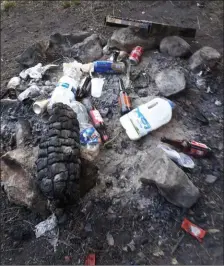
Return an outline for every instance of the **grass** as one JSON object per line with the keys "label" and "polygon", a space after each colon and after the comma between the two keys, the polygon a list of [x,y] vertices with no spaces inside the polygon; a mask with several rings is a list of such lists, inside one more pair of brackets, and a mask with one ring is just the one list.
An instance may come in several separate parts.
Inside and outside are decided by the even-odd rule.
{"label": "grass", "polygon": [[10,11],[8,10],[16,6],[16,1],[3,1],[1,4],[1,11]]}
{"label": "grass", "polygon": [[81,1],[79,0],[71,0],[67,1],[62,1],[62,7],[65,8],[70,8],[72,6],[80,5],[81,3]]}

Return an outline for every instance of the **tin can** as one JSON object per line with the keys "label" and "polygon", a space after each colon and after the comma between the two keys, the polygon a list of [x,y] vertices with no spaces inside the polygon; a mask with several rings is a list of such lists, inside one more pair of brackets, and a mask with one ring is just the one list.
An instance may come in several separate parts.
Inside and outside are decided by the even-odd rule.
{"label": "tin can", "polygon": [[132,51],[129,57],[129,62],[130,60],[131,64],[136,65],[140,62],[141,57],[143,53],[143,47],[139,46],[136,46]]}
{"label": "tin can", "polygon": [[123,62],[119,62],[103,61],[95,61],[94,64],[94,72],[99,73],[124,73],[126,70],[125,64]]}

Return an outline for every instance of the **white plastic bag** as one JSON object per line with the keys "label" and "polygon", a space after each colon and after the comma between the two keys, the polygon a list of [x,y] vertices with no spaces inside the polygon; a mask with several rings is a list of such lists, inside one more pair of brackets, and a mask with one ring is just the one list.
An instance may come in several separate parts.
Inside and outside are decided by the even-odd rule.
{"label": "white plastic bag", "polygon": [[94,97],[99,98],[101,96],[104,83],[104,78],[92,78],[91,81],[91,93],[92,97]]}

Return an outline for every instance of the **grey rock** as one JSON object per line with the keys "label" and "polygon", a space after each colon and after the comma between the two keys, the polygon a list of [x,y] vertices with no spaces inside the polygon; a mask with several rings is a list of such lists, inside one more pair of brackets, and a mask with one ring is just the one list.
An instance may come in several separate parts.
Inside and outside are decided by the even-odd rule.
{"label": "grey rock", "polygon": [[103,56],[103,51],[101,43],[101,39],[100,39],[99,35],[95,34],[90,35],[92,36],[86,38],[82,43],[79,43],[73,46],[71,49],[72,56],[79,59],[83,63],[88,63],[98,59]]}
{"label": "grey rock", "polygon": [[82,31],[78,31],[71,34],[65,34],[55,33],[51,35],[49,41],[41,41],[33,44],[25,50],[22,54],[17,57],[16,56],[16,61],[22,65],[26,67],[31,67],[37,64],[38,63],[46,63],[48,60],[52,62],[53,61],[61,57],[62,55],[65,56],[70,55],[67,53],[70,53],[70,48],[77,43],[81,42],[86,38],[91,35],[90,33]]}
{"label": "grey rock", "polygon": [[32,210],[45,215],[47,208],[47,203],[37,188],[33,178],[35,166],[35,161],[37,157],[37,148],[32,149],[28,148],[20,148],[8,152],[1,157],[1,185],[6,193],[8,197],[9,201],[19,205],[25,206]]}
{"label": "grey rock", "polygon": [[77,43],[83,42],[85,38],[89,37],[92,34],[84,31],[79,31],[71,34],[65,34],[55,33],[50,36],[49,44],[51,44],[48,46],[56,46],[60,47],[65,48],[69,46],[71,47]]}
{"label": "grey rock", "polygon": [[7,88],[10,89],[14,89],[20,85],[21,81],[20,77],[14,77],[12,78],[11,78],[7,85]]}
{"label": "grey rock", "polygon": [[90,223],[88,223],[84,226],[86,227],[84,228],[86,232],[92,232],[92,227]]}
{"label": "grey rock", "polygon": [[28,120],[27,120],[20,118],[16,124],[16,142],[17,148],[22,147],[24,147],[27,142],[31,140],[31,135],[32,137],[31,130],[31,126]]}
{"label": "grey rock", "polygon": [[147,97],[148,96],[148,92],[147,89],[141,89],[137,91],[138,96],[141,97]]}
{"label": "grey rock", "polygon": [[41,41],[34,44],[33,44],[29,47],[20,55],[16,57],[16,61],[22,65],[26,67],[31,67],[43,61],[46,56],[45,54],[47,45],[47,42],[45,41]]}
{"label": "grey rock", "polygon": [[217,179],[217,177],[213,175],[207,175],[205,179],[206,182],[210,184],[214,183]]}
{"label": "grey rock", "polygon": [[52,85],[50,81],[48,79],[45,83],[45,86],[51,86]]}
{"label": "grey rock", "polygon": [[[198,188],[193,184],[185,173],[171,160],[167,156],[163,151],[158,148],[156,148],[150,151],[147,155],[142,156],[141,160],[142,172],[141,176],[142,176],[141,180],[145,182],[146,181],[150,183],[155,183],[158,188],[163,196],[170,202],[177,206],[185,208],[190,208],[198,199],[200,194]],[[147,165],[147,168],[144,166]],[[150,169],[150,172],[147,170]]]}
{"label": "grey rock", "polygon": [[222,102],[218,100],[216,100],[215,103],[216,106],[222,106]]}
{"label": "grey rock", "polygon": [[183,39],[177,36],[168,36],[163,39],[160,44],[160,49],[161,53],[167,54],[174,57],[184,57],[190,55],[190,45]]}
{"label": "grey rock", "polygon": [[220,61],[221,57],[221,54],[215,49],[211,47],[205,47],[207,46],[203,47],[197,51],[190,57],[189,62],[189,66],[192,71],[198,71],[204,70],[209,67],[210,69],[214,68],[218,61]]}
{"label": "grey rock", "polygon": [[112,48],[117,48],[124,51],[131,52],[134,47],[138,46],[142,46],[144,50],[149,50],[155,48],[159,45],[159,39],[158,39],[154,37],[144,37],[138,32],[139,31],[132,28],[128,27],[127,28],[123,28],[116,30],[108,41],[106,48],[103,49],[106,51]]}
{"label": "grey rock", "polygon": [[177,69],[165,69],[157,74],[155,78],[155,81],[158,88],[161,94],[166,97],[173,95],[180,92],[184,90],[186,85],[185,75],[184,74],[181,70]]}
{"label": "grey rock", "polygon": [[101,108],[99,111],[102,117],[105,118],[108,114],[109,112],[109,108]]}

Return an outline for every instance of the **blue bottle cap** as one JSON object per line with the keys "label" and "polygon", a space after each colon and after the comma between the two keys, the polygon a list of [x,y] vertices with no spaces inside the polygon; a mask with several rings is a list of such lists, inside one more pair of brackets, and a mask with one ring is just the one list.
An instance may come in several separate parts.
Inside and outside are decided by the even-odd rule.
{"label": "blue bottle cap", "polygon": [[169,100],[167,100],[170,105],[172,109],[174,109],[176,105],[173,101]]}

